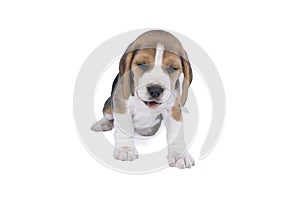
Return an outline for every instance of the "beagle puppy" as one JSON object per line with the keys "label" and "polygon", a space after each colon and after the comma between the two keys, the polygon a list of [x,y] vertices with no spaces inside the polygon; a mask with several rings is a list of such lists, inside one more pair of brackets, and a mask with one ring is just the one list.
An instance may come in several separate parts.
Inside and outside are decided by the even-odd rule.
{"label": "beagle puppy", "polygon": [[[183,133],[183,128],[182,109],[187,99],[188,93],[188,89],[192,81],[192,70],[186,53],[178,39],[169,33],[161,30],[153,30],[145,33],[138,37],[134,42],[130,44],[119,62],[119,72],[114,81],[112,87],[111,95],[106,101],[103,108],[103,113],[104,117],[93,125],[91,129],[95,131],[107,131],[115,128],[114,138],[115,142],[114,158],[123,161],[131,161],[138,158],[138,153],[134,145],[134,138],[140,136],[146,137],[154,135],[160,127],[163,120],[167,130],[168,156],[168,162],[169,166],[181,168],[191,168],[194,164],[194,160],[187,151]],[[181,84],[179,78],[182,73],[184,78]]]}

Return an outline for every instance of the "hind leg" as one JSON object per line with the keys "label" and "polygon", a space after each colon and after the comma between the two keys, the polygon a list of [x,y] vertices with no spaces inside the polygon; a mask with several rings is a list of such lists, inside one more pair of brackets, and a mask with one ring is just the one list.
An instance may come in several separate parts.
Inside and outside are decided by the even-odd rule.
{"label": "hind leg", "polygon": [[107,131],[112,130],[113,126],[113,120],[109,120],[104,117],[103,118],[92,125],[91,130],[98,132],[103,131]]}
{"label": "hind leg", "polygon": [[104,117],[100,120],[95,123],[91,128],[91,130],[96,131],[107,131],[112,130],[113,126],[113,118],[111,102],[111,97],[109,97],[106,101],[103,108],[103,113]]}

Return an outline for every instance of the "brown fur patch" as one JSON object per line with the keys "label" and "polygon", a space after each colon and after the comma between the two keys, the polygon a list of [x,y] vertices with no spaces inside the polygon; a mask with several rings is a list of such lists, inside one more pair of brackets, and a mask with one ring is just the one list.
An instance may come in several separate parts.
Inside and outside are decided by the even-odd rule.
{"label": "brown fur patch", "polygon": [[127,101],[124,97],[122,91],[123,85],[122,87],[123,82],[119,83],[116,87],[115,93],[113,95],[113,109],[115,113],[123,114],[126,113],[127,109],[127,105],[126,101]]}
{"label": "brown fur patch", "polygon": [[[183,58],[181,58],[183,66],[184,82],[183,80],[182,88],[181,105],[183,106],[186,102],[188,94],[188,89],[191,83],[193,78],[192,69],[188,60]],[[185,57],[187,57],[186,55]]]}
{"label": "brown fur patch", "polygon": [[[140,49],[135,55],[132,61],[132,65],[133,81],[135,86],[138,85],[138,81],[141,76],[147,71],[148,71],[152,70],[154,66],[155,56],[156,49]],[[142,69],[138,66],[140,64],[147,64],[148,66],[147,70],[146,71]]]}
{"label": "brown fur patch", "polygon": [[176,99],[176,100],[173,107],[172,108],[172,115],[173,119],[175,119],[177,121],[181,121],[182,119],[181,107],[180,106],[179,99]]}
{"label": "brown fur patch", "polygon": [[130,72],[131,68],[132,58],[134,54],[134,52],[126,52],[122,57],[119,64],[119,73],[122,79],[117,82],[122,85],[122,88],[123,98],[128,99],[131,93],[132,93],[131,89],[131,85]]}
{"label": "brown fur patch", "polygon": [[103,114],[108,114],[112,115],[112,110],[111,97],[109,97],[106,101],[103,108]]}
{"label": "brown fur patch", "polygon": [[[171,82],[171,89],[174,90],[176,81],[178,80],[179,76],[182,72],[182,66],[180,56],[172,52],[164,51],[163,65],[162,68],[164,72],[168,74],[169,74]],[[169,73],[168,73],[168,69],[169,67],[173,67],[176,68],[176,71]]]}
{"label": "brown fur patch", "polygon": [[171,34],[165,31],[159,30],[153,30],[145,33],[140,36],[132,43],[127,50],[128,51],[132,51],[136,49],[140,49],[151,48],[156,49],[157,44],[159,43],[164,45],[164,50],[176,53],[182,56],[184,55],[184,51],[181,44],[179,40]]}

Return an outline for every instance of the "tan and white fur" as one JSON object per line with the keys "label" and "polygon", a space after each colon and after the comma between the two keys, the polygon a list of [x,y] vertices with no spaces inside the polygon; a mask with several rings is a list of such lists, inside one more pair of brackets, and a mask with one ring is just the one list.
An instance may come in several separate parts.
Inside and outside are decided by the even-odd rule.
{"label": "tan and white fur", "polygon": [[[174,166],[180,168],[191,168],[194,164],[194,160],[187,151],[183,133],[183,129],[182,108],[187,100],[188,90],[192,80],[192,70],[187,55],[178,39],[169,33],[161,30],[154,30],[143,34],[130,44],[120,61],[119,68],[119,73],[115,79],[113,84],[111,96],[106,100],[103,110],[104,118],[97,122],[92,126],[92,130],[97,131],[108,131],[115,127],[115,143],[114,158],[123,161],[130,161],[138,158],[138,153],[134,145],[134,138],[140,136],[150,136],[155,134],[158,130],[163,120],[167,130],[168,156],[168,162],[170,166]],[[182,73],[184,77],[183,83],[180,84],[179,77]]]}

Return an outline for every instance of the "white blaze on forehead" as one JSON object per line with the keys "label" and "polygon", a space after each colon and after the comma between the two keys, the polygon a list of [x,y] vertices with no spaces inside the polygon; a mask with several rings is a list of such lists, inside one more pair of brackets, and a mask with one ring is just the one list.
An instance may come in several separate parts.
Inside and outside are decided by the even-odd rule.
{"label": "white blaze on forehead", "polygon": [[163,45],[159,43],[158,43],[156,48],[155,63],[154,62],[155,66],[160,65],[162,65],[164,50],[164,45]]}
{"label": "white blaze on forehead", "polygon": [[145,101],[151,99],[151,98],[147,89],[147,86],[154,84],[158,84],[164,88],[164,91],[160,99],[162,102],[166,102],[169,98],[171,94],[170,91],[171,86],[170,85],[170,80],[169,76],[165,73],[164,72],[162,68],[164,51],[164,45],[158,43],[156,47],[154,66],[150,71],[148,71],[141,76],[138,82],[138,90],[137,88],[138,95],[141,99]]}

